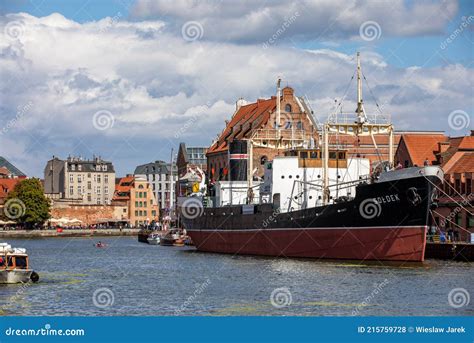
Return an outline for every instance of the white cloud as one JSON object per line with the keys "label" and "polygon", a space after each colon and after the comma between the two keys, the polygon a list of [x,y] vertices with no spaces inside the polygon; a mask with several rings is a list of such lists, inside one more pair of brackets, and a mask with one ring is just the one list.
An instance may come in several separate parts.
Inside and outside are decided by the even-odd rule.
{"label": "white cloud", "polygon": [[379,23],[385,36],[411,36],[442,33],[446,24],[457,11],[458,6],[456,1],[423,1],[409,2],[402,0],[380,1],[336,0],[311,0],[295,1],[279,0],[275,1],[253,0],[238,1],[224,0],[209,0],[205,1],[185,0],[172,1],[164,0],[137,0],[132,9],[132,15],[136,18],[168,18],[176,25],[169,28],[176,30],[185,22],[191,20],[199,22],[204,26],[204,39],[244,42],[265,42],[291,16],[298,12],[298,18],[285,30],[284,37],[291,37],[306,40],[334,38],[339,39],[359,38],[359,26],[366,21],[375,21]]}
{"label": "white cloud", "polygon": [[[53,155],[65,156],[77,152],[89,155],[96,153],[114,159],[121,174],[134,170],[132,163],[141,163],[159,158],[168,158],[169,150],[177,135],[191,143],[207,145],[221,130],[235,109],[235,102],[240,96],[251,101],[274,94],[276,77],[280,76],[300,94],[306,94],[319,118],[323,119],[333,108],[335,99],[343,95],[355,68],[354,56],[331,50],[305,50],[272,46],[264,50],[260,44],[241,44],[206,41],[187,42],[180,34],[168,31],[162,21],[137,22],[105,20],[80,24],[56,14],[41,18],[21,13],[0,17],[0,32],[11,22],[21,23],[21,34],[15,38],[0,34],[0,75],[1,79],[0,128],[9,124],[21,107],[31,103],[26,114],[4,133],[0,133],[1,154],[14,156],[19,150],[11,150],[12,141],[16,141],[23,154],[19,161],[28,161],[26,173],[40,176],[46,159]],[[431,68],[395,68],[389,65],[383,56],[370,51],[362,51],[364,72],[383,109],[391,114],[396,127],[402,129],[446,129],[447,115],[455,109],[469,110],[473,76],[472,70],[460,65]],[[92,120],[95,113],[101,110],[110,111],[115,119],[113,127],[103,131],[96,130]],[[352,83],[345,110],[354,111],[355,84]],[[366,110],[375,110],[369,92],[365,90]],[[244,16],[245,9],[238,4],[235,12]],[[213,8],[201,10],[212,14]],[[106,30],[103,23],[109,23]]]}

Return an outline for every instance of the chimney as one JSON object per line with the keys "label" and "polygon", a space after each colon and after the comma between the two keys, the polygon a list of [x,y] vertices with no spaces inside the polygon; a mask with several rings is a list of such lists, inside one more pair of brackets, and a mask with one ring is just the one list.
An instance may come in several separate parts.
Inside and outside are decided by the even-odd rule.
{"label": "chimney", "polygon": [[241,97],[237,100],[236,105],[236,111],[237,111],[243,106],[247,104],[246,100],[245,100]]}

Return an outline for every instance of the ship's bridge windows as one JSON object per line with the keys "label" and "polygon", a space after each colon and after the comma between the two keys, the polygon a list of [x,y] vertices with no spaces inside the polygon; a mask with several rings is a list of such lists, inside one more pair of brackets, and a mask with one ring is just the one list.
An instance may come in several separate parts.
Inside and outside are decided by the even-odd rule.
{"label": "ship's bridge windows", "polygon": [[339,152],[338,155],[338,159],[345,159],[345,152]]}
{"label": "ship's bridge windows", "polygon": [[310,154],[310,158],[313,159],[317,159],[318,157],[318,152],[316,151],[311,151]]}
{"label": "ship's bridge windows", "polygon": [[300,152],[300,158],[308,158],[308,153],[309,152],[304,151]]}
{"label": "ship's bridge windows", "polygon": [[288,112],[292,112],[292,106],[290,104],[286,104],[285,107],[285,111]]}
{"label": "ship's bridge windows", "polygon": [[329,154],[329,159],[336,159],[337,155],[336,156],[336,152],[332,151],[330,151]]}

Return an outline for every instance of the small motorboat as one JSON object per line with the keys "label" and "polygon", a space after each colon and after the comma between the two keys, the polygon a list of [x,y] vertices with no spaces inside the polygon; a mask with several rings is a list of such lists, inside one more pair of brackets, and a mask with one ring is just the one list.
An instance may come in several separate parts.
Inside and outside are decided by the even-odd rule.
{"label": "small motorboat", "polygon": [[173,246],[175,241],[176,240],[172,237],[173,236],[168,234],[163,237],[161,237],[160,244],[160,245],[165,246]]}
{"label": "small motorboat", "polygon": [[159,234],[155,233],[148,235],[147,242],[151,245],[160,245],[161,238]]}
{"label": "small motorboat", "polygon": [[37,282],[39,279],[39,275],[31,269],[29,267],[29,259],[25,248],[13,248],[7,243],[0,243],[0,283],[3,284],[25,283],[30,281]]}
{"label": "small motorboat", "polygon": [[100,248],[105,248],[107,245],[106,244],[99,241],[100,242],[95,243],[95,247]]}

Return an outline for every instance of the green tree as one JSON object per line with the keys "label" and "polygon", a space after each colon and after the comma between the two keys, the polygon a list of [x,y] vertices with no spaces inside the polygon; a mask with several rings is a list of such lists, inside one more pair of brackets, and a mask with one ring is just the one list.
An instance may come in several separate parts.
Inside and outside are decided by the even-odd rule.
{"label": "green tree", "polygon": [[41,225],[50,218],[50,200],[44,196],[44,192],[43,187],[39,179],[35,178],[21,180],[8,195],[4,207],[4,212],[5,216],[30,229],[37,227]]}

